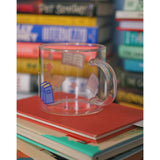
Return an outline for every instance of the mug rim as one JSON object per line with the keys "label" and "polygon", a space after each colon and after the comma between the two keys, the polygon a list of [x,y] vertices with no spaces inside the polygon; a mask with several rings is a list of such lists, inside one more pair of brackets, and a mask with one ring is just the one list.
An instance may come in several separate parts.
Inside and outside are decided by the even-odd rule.
{"label": "mug rim", "polygon": [[[39,50],[51,51],[64,52],[85,52],[98,51],[102,50],[107,48],[107,47],[101,44],[89,43],[81,43],[77,42],[79,43],[44,43],[39,45]],[[95,46],[93,47],[99,47],[95,49],[96,48],[92,49],[91,48],[83,49],[78,49],[80,48],[76,49],[60,49],[46,48],[44,47],[55,46],[62,46],[60,45],[65,46],[71,46],[69,45],[78,46],[82,46],[80,45],[91,47]]]}

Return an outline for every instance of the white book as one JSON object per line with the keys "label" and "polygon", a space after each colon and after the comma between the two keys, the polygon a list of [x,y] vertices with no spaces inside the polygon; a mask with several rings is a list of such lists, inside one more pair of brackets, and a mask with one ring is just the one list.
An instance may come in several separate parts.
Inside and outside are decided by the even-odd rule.
{"label": "white book", "polygon": [[140,20],[143,19],[143,11],[130,11],[118,10],[120,11],[116,11],[115,18],[118,19],[132,19],[130,20],[135,19],[139,20],[140,18]]}

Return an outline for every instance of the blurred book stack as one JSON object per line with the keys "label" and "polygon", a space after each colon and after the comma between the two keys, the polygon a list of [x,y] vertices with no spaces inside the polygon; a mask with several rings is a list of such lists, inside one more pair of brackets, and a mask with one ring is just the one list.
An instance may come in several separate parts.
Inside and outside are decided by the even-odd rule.
{"label": "blurred book stack", "polygon": [[[28,0],[17,0],[17,72],[18,76],[17,85],[18,86],[17,90],[20,94],[22,92],[28,93],[28,91],[37,92],[36,86],[37,88],[38,78],[35,82],[35,75],[38,76],[38,60],[39,50],[38,46],[43,43],[56,43],[60,42],[64,43],[71,42],[94,43],[98,43],[103,44],[107,46],[107,51],[106,55],[108,56],[111,54],[112,36],[112,24],[114,20],[114,4],[112,0],[75,0],[77,1],[69,0],[34,0],[36,1]],[[23,86],[27,83],[32,85],[28,88]],[[23,80],[27,77],[25,81]],[[34,82],[31,80],[34,79]]]}
{"label": "blurred book stack", "polygon": [[117,40],[116,44],[119,61],[119,66],[116,73],[117,73],[118,85],[119,86],[118,91],[117,98],[117,102],[122,104],[125,105],[134,107],[143,108],[143,0],[124,0],[123,9],[119,10],[116,10],[115,15],[115,20],[117,24],[116,30],[117,34]]}

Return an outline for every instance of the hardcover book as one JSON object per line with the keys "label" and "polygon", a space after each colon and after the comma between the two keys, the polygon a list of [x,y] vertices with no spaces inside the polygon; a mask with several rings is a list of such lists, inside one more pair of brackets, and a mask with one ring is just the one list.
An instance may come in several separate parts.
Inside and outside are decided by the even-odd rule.
{"label": "hardcover book", "polygon": [[50,25],[71,26],[75,26],[92,27],[101,27],[101,26],[110,24],[111,20],[111,18],[107,18],[102,16],[98,17],[90,17],[74,16],[74,19],[73,16],[54,15],[34,14],[19,14],[18,12],[17,17],[17,23],[20,24],[27,24],[44,25]]}
{"label": "hardcover book", "polygon": [[[24,118],[30,121],[44,125],[51,128],[57,129],[63,132],[67,132],[68,134],[73,136],[76,137],[81,137],[88,140],[97,141],[111,135],[111,134],[115,134],[119,132],[132,126],[132,123],[143,119],[143,112],[140,110],[130,108],[126,107],[113,103],[112,104],[105,107],[103,111],[99,112],[99,113],[86,116],[61,116],[49,114],[41,110],[41,103],[42,103],[39,97],[40,96],[34,96],[29,98],[23,99],[17,101],[17,115],[22,118]],[[62,91],[61,93],[56,95],[61,96],[63,93]]]}
{"label": "hardcover book", "polygon": [[122,45],[123,44],[119,45],[118,50],[118,56],[121,58],[126,58],[130,59],[143,60],[143,47],[139,46],[136,46]]}
{"label": "hardcover book", "polygon": [[129,59],[123,58],[123,66],[124,70],[134,72],[138,72],[142,73],[143,71],[143,60],[139,60]]}
{"label": "hardcover book", "polygon": [[115,28],[118,30],[123,31],[132,31],[143,32],[143,21],[132,21],[128,20],[130,21],[119,21],[119,26]]}
{"label": "hardcover book", "polygon": [[86,16],[104,16],[113,15],[113,3],[108,2],[104,2],[84,1],[67,1],[69,2],[63,1],[38,1],[40,2],[34,1],[27,1],[27,2],[20,0],[22,1],[18,1],[17,6],[17,12],[19,13],[23,13],[42,14],[61,15]]}
{"label": "hardcover book", "polygon": [[[110,26],[106,27],[88,27],[70,26],[66,26],[46,25],[41,25],[23,24],[17,24],[17,41],[22,42],[33,42],[48,43],[57,42],[55,43],[63,42],[67,43],[68,42],[73,42],[92,43],[103,42],[109,39],[110,37]],[[105,37],[104,35],[105,33]]]}
{"label": "hardcover book", "polygon": [[117,20],[126,20],[139,21],[143,21],[143,12],[141,11],[131,11],[117,10],[115,14],[116,21]]}
{"label": "hardcover book", "polygon": [[31,92],[37,93],[38,91],[38,75],[34,75],[22,73],[17,73],[17,92],[24,93],[33,93]]}
{"label": "hardcover book", "polygon": [[124,0],[124,8],[122,9],[129,11],[143,11],[143,0]]}

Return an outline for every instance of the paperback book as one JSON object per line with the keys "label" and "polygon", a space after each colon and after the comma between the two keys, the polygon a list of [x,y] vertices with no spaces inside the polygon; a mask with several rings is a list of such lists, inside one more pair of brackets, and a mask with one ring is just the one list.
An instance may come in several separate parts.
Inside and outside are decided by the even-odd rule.
{"label": "paperback book", "polygon": [[75,26],[92,27],[100,27],[104,25],[107,25],[111,23],[112,17],[108,17],[108,18],[102,16],[98,17],[90,17],[74,16],[74,19],[73,16],[54,15],[34,14],[22,14],[18,13],[17,16],[17,23],[20,24],[27,24],[44,25],[50,25],[67,26]]}
{"label": "paperback book", "polygon": [[67,43],[68,42],[95,43],[102,43],[110,39],[111,26],[110,25],[103,27],[88,27],[70,26],[66,26],[48,25],[44,25],[26,24],[17,24],[17,41],[22,42],[31,42],[50,43],[54,43],[52,42],[58,43],[63,42]]}
{"label": "paperback book", "polygon": [[40,125],[18,118],[17,135],[18,139],[20,139],[34,145],[41,147],[41,148],[54,153],[63,157],[65,155],[73,159],[83,159],[87,160],[98,159],[107,159],[129,150],[139,146],[142,145],[143,141],[143,128],[137,127],[136,126],[132,129],[116,136],[104,141],[99,143],[95,143],[83,141],[67,135],[61,132],[55,131],[57,130],[50,129]]}

